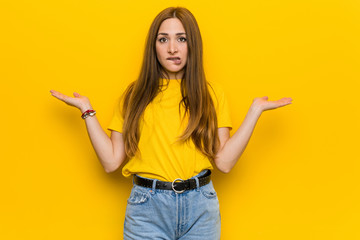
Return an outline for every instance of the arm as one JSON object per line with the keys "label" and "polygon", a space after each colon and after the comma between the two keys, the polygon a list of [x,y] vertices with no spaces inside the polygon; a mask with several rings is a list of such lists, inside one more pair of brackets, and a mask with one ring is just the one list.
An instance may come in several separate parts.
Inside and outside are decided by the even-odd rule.
{"label": "arm", "polygon": [[287,105],[291,103],[292,99],[290,98],[283,98],[279,100],[275,101],[267,101],[268,97],[264,97],[260,98],[255,98],[243,122],[239,128],[232,137],[230,137],[229,128],[219,128],[218,130],[220,142],[220,147],[215,159],[215,164],[220,171],[227,173],[232,169],[242,154],[246,147],[249,141],[254,129],[257,122],[263,111],[273,109]]}
{"label": "arm", "polygon": [[[93,147],[102,165],[107,173],[114,171],[119,167],[126,158],[123,138],[121,133],[114,131],[111,132],[111,137],[109,138],[99,123],[98,119],[94,116],[92,117],[87,117],[85,120],[86,125],[88,134]],[[74,97],[70,97],[63,94],[57,91],[51,90],[52,96],[53,96],[71,106],[77,107],[81,112],[83,112],[89,109],[93,109],[88,98],[77,93],[74,93]]]}
{"label": "arm", "polygon": [[[97,119],[95,115],[94,117],[89,117],[85,119],[88,135],[91,141],[93,147],[102,165],[107,173],[112,172],[119,168],[126,158],[122,133],[115,131],[111,131],[111,135],[110,139],[102,128]],[[91,109],[90,107],[86,109]],[[81,111],[83,112],[87,110]]]}

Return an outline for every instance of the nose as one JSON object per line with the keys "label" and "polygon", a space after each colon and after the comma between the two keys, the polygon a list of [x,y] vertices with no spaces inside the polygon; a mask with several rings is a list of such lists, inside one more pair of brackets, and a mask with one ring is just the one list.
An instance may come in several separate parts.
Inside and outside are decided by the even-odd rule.
{"label": "nose", "polygon": [[168,49],[168,53],[173,54],[177,52],[178,51],[177,48],[176,41],[171,40],[170,42],[169,40]]}

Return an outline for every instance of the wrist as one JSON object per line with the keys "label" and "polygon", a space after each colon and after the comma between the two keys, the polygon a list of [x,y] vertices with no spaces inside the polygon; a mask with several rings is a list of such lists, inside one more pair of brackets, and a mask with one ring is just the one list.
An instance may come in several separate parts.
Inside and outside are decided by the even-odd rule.
{"label": "wrist", "polygon": [[92,110],[93,109],[91,105],[92,104],[87,104],[85,105],[84,105],[79,108],[81,112],[82,113],[83,113],[88,110]]}
{"label": "wrist", "polygon": [[250,107],[249,111],[255,114],[255,115],[259,115],[259,117],[264,110],[258,105],[253,103]]}
{"label": "wrist", "polygon": [[95,116],[96,112],[97,111],[90,109],[92,110],[87,110],[84,112],[83,113],[81,116],[82,119],[85,119],[90,116],[91,117]]}

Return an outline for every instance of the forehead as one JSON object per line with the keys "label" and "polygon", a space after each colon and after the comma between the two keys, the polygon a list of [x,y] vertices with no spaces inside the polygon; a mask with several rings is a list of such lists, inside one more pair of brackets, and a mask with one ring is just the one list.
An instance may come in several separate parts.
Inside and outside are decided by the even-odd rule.
{"label": "forehead", "polygon": [[181,22],[178,18],[171,18],[164,20],[161,24],[158,33],[167,33],[169,34],[174,33],[185,32],[185,30],[182,23]]}

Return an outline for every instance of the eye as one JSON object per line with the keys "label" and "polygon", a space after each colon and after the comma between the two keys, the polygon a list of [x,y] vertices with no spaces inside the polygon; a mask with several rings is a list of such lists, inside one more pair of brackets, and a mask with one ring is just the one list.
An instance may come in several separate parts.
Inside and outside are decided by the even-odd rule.
{"label": "eye", "polygon": [[167,41],[168,40],[164,37],[160,38],[157,40],[161,43],[163,43]]}
{"label": "eye", "polygon": [[180,37],[178,40],[181,42],[186,42],[188,40],[184,37]]}

